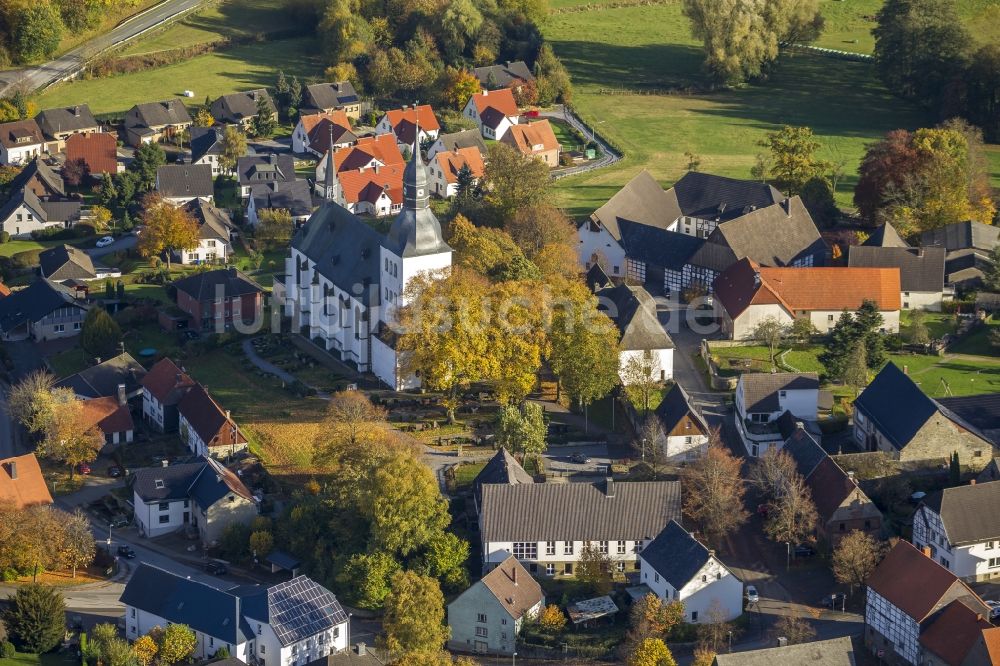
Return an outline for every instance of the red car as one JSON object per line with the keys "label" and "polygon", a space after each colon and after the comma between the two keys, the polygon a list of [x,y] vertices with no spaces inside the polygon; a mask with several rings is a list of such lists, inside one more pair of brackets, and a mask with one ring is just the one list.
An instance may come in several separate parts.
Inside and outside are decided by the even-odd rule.
{"label": "red car", "polygon": [[85,475],[89,475],[91,472],[91,467],[86,463],[80,463],[77,468],[78,473]]}
{"label": "red car", "polygon": [[524,113],[525,118],[536,118],[540,115],[538,110],[529,110]]}

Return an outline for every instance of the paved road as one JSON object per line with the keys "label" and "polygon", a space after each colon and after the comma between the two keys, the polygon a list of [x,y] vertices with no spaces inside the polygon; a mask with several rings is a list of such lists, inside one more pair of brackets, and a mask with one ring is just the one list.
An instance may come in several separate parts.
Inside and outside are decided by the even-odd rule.
{"label": "paved road", "polygon": [[557,105],[556,110],[540,112],[540,116],[549,118],[558,119],[568,123],[584,135],[590,138],[597,144],[601,154],[600,158],[592,162],[578,166],[557,169],[553,172],[552,177],[558,179],[568,176],[586,172],[612,165],[621,159],[621,154],[610,146],[598,135],[594,133],[593,129],[586,125],[574,114],[562,105]]}
{"label": "paved road", "polygon": [[165,0],[159,4],[125,20],[112,30],[94,38],[54,60],[40,65],[14,70],[0,72],[0,94],[6,94],[9,87],[14,84],[23,85],[27,92],[35,91],[77,73],[89,59],[112,47],[127,41],[178,16],[199,6],[203,0]]}
{"label": "paved road", "polygon": [[123,251],[131,249],[135,247],[137,243],[137,237],[130,233],[119,237],[111,245],[101,248],[93,248],[85,250],[91,258],[98,258],[119,251]]}

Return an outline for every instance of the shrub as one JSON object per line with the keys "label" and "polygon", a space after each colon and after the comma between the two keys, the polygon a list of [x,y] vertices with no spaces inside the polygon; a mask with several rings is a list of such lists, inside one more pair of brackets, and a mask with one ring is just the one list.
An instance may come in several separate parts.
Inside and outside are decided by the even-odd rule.
{"label": "shrub", "polygon": [[9,242],[11,237],[10,236],[9,232],[5,231],[0,231],[0,244],[3,244]]}
{"label": "shrub", "polygon": [[15,648],[13,644],[8,640],[0,641],[0,659],[9,659],[14,657],[15,653]]}
{"label": "shrub", "polygon": [[35,584],[30,584],[18,589],[11,599],[9,607],[3,612],[3,621],[9,636],[21,651],[38,654],[50,651],[63,639],[65,632],[65,606],[62,595],[52,587]]}
{"label": "shrub", "polygon": [[33,267],[39,264],[40,249],[33,249],[14,253],[11,258],[13,263],[14,268],[20,269]]}
{"label": "shrub", "polygon": [[560,166],[572,166],[573,162],[572,156],[568,153],[565,152],[560,154],[559,160]]}

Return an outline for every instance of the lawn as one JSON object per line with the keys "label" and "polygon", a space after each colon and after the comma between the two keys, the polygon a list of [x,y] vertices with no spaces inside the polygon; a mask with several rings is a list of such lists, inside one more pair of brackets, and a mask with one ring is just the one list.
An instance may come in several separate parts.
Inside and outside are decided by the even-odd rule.
{"label": "lawn", "polygon": [[990,342],[990,332],[1000,330],[1000,319],[994,317],[986,320],[986,325],[979,328],[969,335],[950,347],[948,351],[952,353],[982,356],[1000,356],[1000,350]]}
{"label": "lawn", "polygon": [[0,658],[0,666],[78,666],[80,662],[70,651],[63,652],[49,653],[39,655],[37,654],[15,653],[15,656],[10,658]]}
{"label": "lawn", "polygon": [[20,252],[32,250],[43,250],[57,245],[66,244],[68,241],[52,240],[37,241],[33,240],[11,240],[6,243],[0,244],[0,256],[4,256],[9,257]]}
{"label": "lawn", "polygon": [[[955,316],[953,314],[929,312],[924,312],[925,317],[924,321],[931,339],[941,339],[947,334],[954,333],[956,326]],[[900,312],[900,329],[901,337],[905,340],[909,339],[908,336],[912,311],[905,310]]]}
{"label": "lawn", "polygon": [[302,79],[322,73],[318,41],[310,36],[265,43],[249,44],[192,58],[184,62],[132,74],[96,79],[72,81],[52,87],[36,100],[41,108],[66,106],[86,101],[95,113],[125,112],[136,103],[179,96],[184,89],[195,91],[195,102],[200,103],[207,96],[213,98],[222,94],[274,85],[278,69],[283,69],[289,77],[294,75]]}

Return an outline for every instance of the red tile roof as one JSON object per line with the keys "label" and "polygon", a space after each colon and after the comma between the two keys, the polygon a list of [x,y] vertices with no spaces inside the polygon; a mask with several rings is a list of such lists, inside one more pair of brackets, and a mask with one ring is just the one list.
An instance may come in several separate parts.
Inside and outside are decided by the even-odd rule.
{"label": "red tile roof", "polygon": [[152,367],[143,379],[142,386],[163,405],[172,405],[177,404],[186,392],[196,383],[168,358],[163,358]]}
{"label": "red tile roof", "polygon": [[345,201],[352,203],[357,203],[361,201],[375,202],[383,191],[387,192],[391,200],[395,203],[402,203],[403,191],[403,179],[404,165],[392,165],[383,167],[365,169],[364,171],[350,171],[338,173],[338,177]]}
{"label": "red tile roof", "polygon": [[300,121],[309,139],[309,147],[316,152],[324,153],[329,149],[330,137],[330,126],[333,125],[333,134],[334,144],[338,143],[344,134],[348,132],[350,141],[354,140],[350,122],[345,112],[341,110],[336,110],[331,112],[312,114],[301,117]]}
{"label": "red tile roof", "polygon": [[390,125],[395,129],[404,119],[412,123],[418,123],[421,129],[425,131],[435,131],[441,128],[430,105],[421,105],[414,107],[409,107],[405,109],[400,109],[390,110],[386,112]]}
{"label": "red tile roof", "polygon": [[921,633],[919,642],[950,666],[961,666],[965,658],[984,631],[993,628],[989,622],[960,601],[956,600],[949,603],[945,608]]}
{"label": "red tile roof", "polygon": [[448,183],[457,183],[457,176],[463,166],[467,166],[475,178],[482,178],[484,171],[483,157],[478,148],[469,147],[467,148],[460,148],[456,151],[443,151],[436,154],[435,158]]}
{"label": "red tile roof", "polygon": [[548,119],[545,119],[531,123],[511,125],[503,140],[508,143],[512,141],[520,152],[524,155],[530,155],[559,149],[560,145],[557,140]]}
{"label": "red tile roof", "polygon": [[520,115],[511,88],[503,88],[492,91],[485,91],[473,95],[472,100],[479,114],[482,115],[487,108],[493,108],[508,117],[514,117]]}
{"label": "red tile roof", "polygon": [[89,425],[95,425],[106,434],[119,433],[134,430],[134,423],[128,405],[120,405],[116,397],[101,397],[81,401],[85,423]]}
{"label": "red tile roof", "polygon": [[394,136],[390,134],[361,138],[355,145],[337,150],[334,154],[334,162],[337,173],[354,170],[365,166],[375,159],[387,166],[404,164],[404,160]]}
{"label": "red tile roof", "polygon": [[3,283],[0,283],[0,298],[8,296],[12,293],[9,287]]}
{"label": "red tile roof", "polygon": [[117,171],[116,136],[110,133],[97,132],[99,133],[73,134],[66,139],[66,157],[67,161],[83,159],[92,174],[108,173],[114,175]]}
{"label": "red tile roof", "polygon": [[[37,460],[34,454],[30,453],[20,456],[0,459],[0,505],[11,503],[16,509],[20,509],[39,504],[51,504],[53,500],[43,477]],[[11,477],[16,473],[16,478]]]}
{"label": "red tile roof", "polygon": [[178,411],[187,421],[203,442],[209,447],[239,445],[243,444],[247,441],[238,428],[236,424],[211,396],[201,384],[195,384],[181,400],[178,406]]}
{"label": "red tile roof", "polygon": [[982,632],[983,639],[985,648],[992,664],[1000,664],[1000,626],[995,628],[987,629]]}

